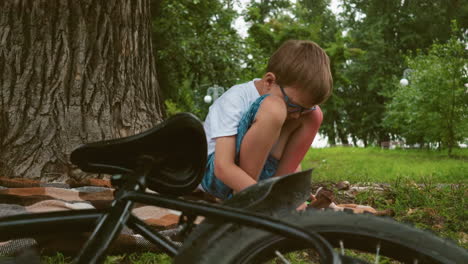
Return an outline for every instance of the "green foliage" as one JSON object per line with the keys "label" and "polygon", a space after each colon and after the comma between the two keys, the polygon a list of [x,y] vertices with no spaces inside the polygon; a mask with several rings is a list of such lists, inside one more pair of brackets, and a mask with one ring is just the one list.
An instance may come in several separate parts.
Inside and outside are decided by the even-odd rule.
{"label": "green foliage", "polygon": [[[384,124],[383,120],[385,116],[385,104],[392,100],[391,95],[395,89],[394,81],[396,76],[400,77],[404,67],[404,54],[419,49],[425,50],[436,40],[445,41],[450,38],[450,20],[455,19],[461,23],[460,27],[464,29],[468,28],[467,12],[468,8],[468,2],[452,0],[448,1],[444,0],[428,1],[423,0],[407,1],[352,0],[343,0],[343,11],[341,15],[343,25],[347,31],[347,39],[346,46],[364,51],[359,56],[349,59],[343,69],[343,74],[349,84],[343,87],[346,92],[342,106],[345,114],[340,115],[344,120],[334,119],[335,130],[344,130],[354,138],[362,139],[365,145],[389,140],[391,132]],[[330,128],[327,133],[330,137],[334,137]]]}
{"label": "green foliage", "polygon": [[[166,114],[168,117],[181,112],[190,112],[196,115],[200,116],[204,116],[206,113],[205,109],[199,106],[202,104],[200,96],[196,95],[196,90],[192,90],[187,87],[187,81],[185,81],[179,89],[179,94],[177,102],[173,99],[167,99],[164,101],[166,109]],[[199,102],[196,100],[200,100]]]}
{"label": "green foliage", "polygon": [[42,256],[41,259],[41,263],[52,264],[64,264],[71,263],[72,261],[71,257],[64,256],[62,253],[58,252],[57,252],[55,256]]}
{"label": "green foliage", "polygon": [[244,76],[253,77],[264,75],[267,64],[269,58],[276,49],[285,41],[291,39],[302,39],[315,41],[320,45],[325,47],[327,43],[333,42],[339,28],[335,17],[327,7],[329,2],[325,0],[305,0],[294,2],[281,0],[283,1],[251,1],[251,2],[245,14],[245,21],[252,23],[248,31],[249,35],[246,39],[247,47],[247,52],[252,55],[247,61],[247,66],[244,72]]}
{"label": "green foliage", "polygon": [[399,86],[394,93],[392,102],[388,104],[388,108],[386,121],[388,126],[411,143],[441,143],[450,150],[459,142],[468,139],[468,94],[464,85],[468,80],[468,71],[466,62],[468,58],[463,42],[454,36],[445,44],[434,44],[427,54],[420,52],[414,57],[410,57],[406,60],[411,71],[409,78],[411,84],[407,86]]}
{"label": "green foliage", "polygon": [[349,114],[354,110],[355,106],[351,104],[349,98],[353,97],[350,80],[343,74],[346,72],[346,62],[356,58],[364,53],[362,50],[353,48],[348,48],[346,43],[350,41],[348,37],[342,36],[341,32],[336,32],[334,42],[329,43],[326,51],[330,58],[331,62],[331,70],[334,82],[334,90],[332,95],[326,103],[321,108],[324,114],[324,119],[321,128],[321,132],[329,137],[329,143],[333,145],[336,144],[336,139],[339,138],[342,144],[349,144],[348,137],[351,133],[351,126]]}
{"label": "green foliage", "polygon": [[173,115],[181,112],[185,112],[185,110],[178,107],[177,104],[170,99],[166,99],[164,102],[166,109],[166,113],[168,117],[173,116]]}
{"label": "green foliage", "polygon": [[[237,83],[264,75],[269,56],[287,39],[308,39],[316,42],[325,49],[331,60],[332,74],[334,78],[334,95],[321,107],[325,117],[320,131],[327,135],[331,144],[339,142],[347,144],[349,136],[354,143],[361,139],[366,146],[403,136],[411,142],[426,142],[427,135],[421,136],[426,127],[414,126],[412,135],[405,123],[390,125],[385,121],[388,104],[394,103],[393,94],[397,88],[395,84],[406,67],[405,56],[418,50],[423,54],[436,41],[442,43],[451,37],[450,21],[456,18],[461,29],[456,35],[460,39],[468,27],[468,2],[453,0],[382,1],[378,0],[342,0],[343,12],[337,17],[328,8],[330,0],[301,0],[295,1],[277,0],[251,1],[243,15],[249,25],[248,36],[243,40],[231,26],[239,15],[233,8],[234,0],[209,0],[205,1],[185,0],[180,1],[152,0],[153,37],[157,63],[158,77],[169,115],[182,111],[190,111],[202,118],[206,115],[209,105],[202,102],[207,88],[215,84],[228,88]],[[427,123],[434,128],[438,123]],[[404,133],[401,127],[407,127]]]}
{"label": "green foliage", "polygon": [[240,76],[242,60],[244,56],[242,39],[238,35],[231,25],[238,14],[233,10],[231,1],[222,1],[214,0],[200,1],[188,0],[178,1],[162,0],[158,1],[152,0],[153,41],[156,52],[156,60],[158,75],[158,80],[167,104],[175,109],[193,112],[203,118],[207,111],[208,106],[203,101],[206,90],[211,85],[216,84],[226,87],[232,86]]}
{"label": "green foliage", "polygon": [[348,118],[347,113],[344,109],[345,103],[349,97],[348,91],[349,81],[343,73],[346,66],[346,61],[362,54],[362,50],[357,48],[351,48],[347,46],[348,39],[342,36],[342,28],[334,14],[328,9],[329,1],[323,0],[302,0],[293,4],[289,1],[252,1],[246,13],[246,20],[252,23],[246,40],[249,53],[253,55],[251,59],[247,61],[247,66],[243,74],[249,78],[261,76],[265,71],[269,57],[283,42],[289,39],[301,39],[312,40],[325,49],[331,60],[331,69],[334,81],[335,90],[331,98],[321,107],[324,114],[324,120],[320,131],[328,135],[332,144],[336,143],[334,138],[339,137],[343,141],[347,141],[348,131]]}
{"label": "green foliage", "polygon": [[163,254],[156,254],[148,252],[147,253],[139,254],[132,254],[128,256],[128,263],[141,264],[149,264],[153,263],[164,264],[168,264],[172,263],[172,259],[167,255]]}
{"label": "green foliage", "polygon": [[[328,55],[330,56],[335,87],[333,96],[322,107],[325,117],[320,131],[326,134],[333,145],[337,139],[347,145],[349,135],[355,144],[360,139],[367,145],[389,140],[392,132],[383,123],[386,109],[385,104],[392,100],[391,95],[395,89],[394,80],[403,71],[404,54],[419,48],[426,49],[431,45],[434,39],[446,40],[451,36],[446,32],[450,27],[450,19],[463,19],[467,14],[459,10],[468,9],[468,5],[455,1],[436,1],[429,3],[425,1],[410,1],[346,0],[342,2],[344,10],[338,20],[327,8],[329,1],[323,0],[302,0],[295,3],[288,1],[252,1],[245,14],[246,21],[250,22],[249,35],[246,40],[247,53],[252,54],[242,75],[243,80],[261,76],[265,70],[268,58],[286,39],[304,39],[313,40],[326,49]],[[461,28],[467,28],[465,21]],[[347,32],[346,36],[342,35],[343,30]]]}

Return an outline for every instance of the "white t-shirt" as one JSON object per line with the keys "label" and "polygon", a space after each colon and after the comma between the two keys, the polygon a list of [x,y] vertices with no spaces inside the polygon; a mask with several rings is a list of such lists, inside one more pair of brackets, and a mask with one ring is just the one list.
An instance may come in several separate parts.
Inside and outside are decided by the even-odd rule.
{"label": "white t-shirt", "polygon": [[208,146],[208,155],[214,152],[215,148],[215,139],[219,137],[236,135],[240,120],[252,104],[260,96],[253,82],[260,79],[254,79],[252,81],[234,86],[229,89],[210,106],[209,111],[204,123],[204,128],[206,135]]}

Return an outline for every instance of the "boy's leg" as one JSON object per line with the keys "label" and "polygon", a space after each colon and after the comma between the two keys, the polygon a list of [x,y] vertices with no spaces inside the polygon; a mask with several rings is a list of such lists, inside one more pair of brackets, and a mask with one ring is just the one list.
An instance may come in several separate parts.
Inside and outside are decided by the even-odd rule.
{"label": "boy's leg", "polygon": [[[323,117],[320,106],[314,111],[300,115],[297,115],[284,121],[278,135],[277,127],[272,119],[262,117],[273,115],[270,111],[270,107],[280,107],[274,103],[265,100],[258,110],[257,115],[254,122],[245,135],[240,148],[240,167],[251,175],[255,175],[256,181],[269,154],[273,157],[280,161],[277,169],[275,175],[283,175],[295,172],[311,145],[320,127]],[[272,100],[275,97],[269,96]],[[275,102],[280,104],[283,102]]]}
{"label": "boy's leg", "polygon": [[[283,175],[295,172],[311,145],[321,125],[323,117],[323,115],[319,106],[316,110],[302,115],[297,118],[293,118],[285,120],[278,136],[269,138],[272,147],[259,163],[259,157],[254,155],[259,153],[254,151],[260,146],[255,142],[268,140],[263,134],[266,127],[269,127],[268,120],[257,120],[247,132],[241,145],[240,154],[240,167],[246,171],[250,166],[253,167],[257,164],[257,169],[263,165],[269,153],[280,161],[275,175]],[[268,112],[268,108],[262,108],[263,105],[259,108],[257,116]]]}
{"label": "boy's leg", "polygon": [[309,149],[319,129],[322,122],[323,116],[321,110],[318,106],[316,110],[302,115],[297,119],[287,120],[277,143],[272,150],[272,155],[279,159],[279,164],[276,173],[277,176],[283,175],[295,172]]}

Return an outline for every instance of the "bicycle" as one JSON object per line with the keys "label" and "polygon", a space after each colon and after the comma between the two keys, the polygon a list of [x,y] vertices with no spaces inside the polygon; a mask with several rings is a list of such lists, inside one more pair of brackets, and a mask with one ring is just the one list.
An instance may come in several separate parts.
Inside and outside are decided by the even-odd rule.
{"label": "bicycle", "polygon": [[[24,237],[32,237],[44,234],[59,234],[69,231],[72,225],[74,232],[93,232],[73,262],[78,264],[102,263],[106,255],[106,250],[125,225],[159,247],[167,254],[174,257],[175,263],[259,263],[277,256],[286,264],[283,253],[304,248],[311,248],[316,252],[321,263],[366,263],[361,260],[345,255],[345,249],[358,250],[375,254],[377,259],[382,255],[404,262],[415,263],[467,263],[468,257],[466,250],[427,232],[380,217],[324,211],[307,211],[297,214],[294,208],[306,199],[311,177],[311,170],[263,181],[240,192],[220,205],[188,201],[177,197],[193,192],[200,182],[205,168],[207,148],[204,131],[200,121],[193,114],[183,113],[174,116],[145,132],[129,137],[86,144],[73,151],[70,160],[85,172],[112,174],[111,182],[116,189],[111,207],[104,210],[91,209],[75,211],[53,212],[11,216],[0,219],[0,241]],[[182,211],[180,218],[181,234],[187,235],[180,249],[174,242],[154,231],[141,220],[132,215],[130,211],[135,202]],[[193,220],[200,215],[206,218],[196,227]],[[146,192],[147,187],[157,194]]]}

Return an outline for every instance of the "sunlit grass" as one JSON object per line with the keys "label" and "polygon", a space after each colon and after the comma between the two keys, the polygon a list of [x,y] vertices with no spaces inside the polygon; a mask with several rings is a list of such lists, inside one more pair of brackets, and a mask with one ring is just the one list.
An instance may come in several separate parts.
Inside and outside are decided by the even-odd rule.
{"label": "sunlit grass", "polygon": [[[455,149],[455,158],[449,158],[446,152],[419,150],[383,150],[379,148],[361,148],[336,147],[321,149],[311,149],[302,164],[303,169],[314,167],[313,182],[334,182],[342,180],[347,180],[352,182],[390,183],[390,189],[383,193],[368,191],[359,193],[356,198],[356,203],[369,205],[379,210],[392,209],[395,213],[396,220],[412,224],[419,228],[429,229],[440,236],[452,239],[461,246],[468,248],[468,221],[468,212],[465,201],[467,196],[466,186],[468,179],[468,149]],[[109,256],[105,264],[124,263],[136,263],[141,264],[158,263],[165,264],[172,263],[171,258],[163,254],[146,253],[116,256]],[[287,255],[290,262],[294,264],[309,263],[316,263],[307,251],[299,251]],[[42,257],[42,263],[60,264],[71,262],[71,258],[58,254],[54,257]],[[393,263],[381,258],[380,263]],[[439,186],[440,183],[450,183],[451,185]],[[283,263],[279,261],[273,261],[269,263]],[[369,255],[366,259],[370,260],[373,256]]]}
{"label": "sunlit grass", "polygon": [[410,180],[420,183],[428,182],[435,183],[453,183],[468,182],[468,149],[459,149],[455,150],[455,157],[449,158],[446,152],[419,150],[407,150],[399,149],[393,150],[373,148],[333,147],[334,148],[310,149],[302,163],[303,169],[314,168],[313,177],[313,181],[338,181],[347,180],[351,182],[393,182],[401,180]]}

